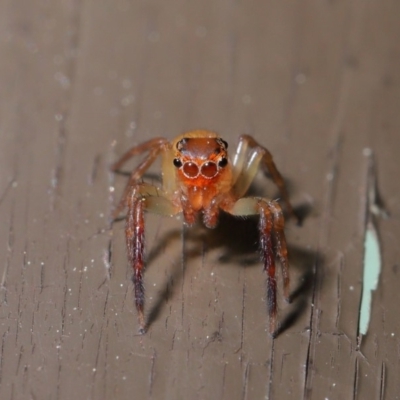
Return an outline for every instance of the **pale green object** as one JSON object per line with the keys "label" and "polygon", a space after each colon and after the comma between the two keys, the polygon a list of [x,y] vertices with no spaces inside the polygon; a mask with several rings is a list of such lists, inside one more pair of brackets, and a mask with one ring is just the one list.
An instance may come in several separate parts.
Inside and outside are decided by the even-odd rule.
{"label": "pale green object", "polygon": [[363,335],[367,334],[370,319],[372,296],[372,291],[376,289],[378,284],[380,271],[381,271],[381,260],[379,240],[374,225],[370,222],[367,226],[364,245],[364,261],[363,284],[362,296],[360,310],[359,333]]}

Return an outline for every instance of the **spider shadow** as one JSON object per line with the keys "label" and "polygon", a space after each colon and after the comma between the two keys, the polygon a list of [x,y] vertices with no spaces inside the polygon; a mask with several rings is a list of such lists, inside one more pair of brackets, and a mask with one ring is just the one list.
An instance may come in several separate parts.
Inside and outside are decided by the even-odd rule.
{"label": "spider shadow", "polygon": [[[207,229],[200,222],[192,227],[184,227],[183,230],[174,230],[167,232],[150,252],[147,257],[147,268],[151,268],[152,264],[155,260],[162,252],[165,247],[175,240],[182,239],[187,243],[185,250],[185,264],[189,264],[191,260],[201,257],[205,247],[208,251],[223,248],[224,250],[218,261],[221,263],[229,263],[234,262],[243,267],[247,267],[259,263],[258,246],[258,241],[257,218],[238,219],[221,212],[218,226],[214,229]],[[184,276],[184,270],[186,266],[180,266],[181,262],[181,258],[173,262],[173,267],[170,276],[159,293],[147,316],[146,328],[147,330],[158,317],[166,301],[170,298],[172,287],[177,286]],[[240,232],[240,235],[232,235],[232,232]]]}
{"label": "spider shadow", "polygon": [[309,300],[312,295],[312,291],[315,283],[315,273],[314,266],[317,265],[320,267],[323,261],[322,257],[318,252],[306,250],[296,246],[288,246],[289,248],[290,259],[295,261],[291,263],[291,266],[301,271],[298,285],[293,290],[288,299],[292,306],[290,311],[283,319],[272,336],[275,338],[295,324],[299,317],[305,312],[309,305]]}
{"label": "spider shadow", "polygon": [[[183,238],[188,244],[188,250],[184,252],[187,264],[193,259],[201,257],[205,247],[208,251],[216,249],[222,249],[222,253],[218,260],[222,264],[235,264],[242,268],[257,266],[261,268],[260,261],[259,244],[258,217],[238,218],[221,212],[218,226],[214,229],[208,229],[199,224],[193,227],[185,228],[183,232],[177,229],[167,232],[150,252],[147,258],[149,269],[154,261],[171,242]],[[293,303],[291,312],[286,316],[272,336],[275,337],[293,325],[306,309],[314,280],[313,266],[317,257],[317,253],[288,244],[288,249],[290,257],[290,267],[300,270],[299,282],[290,295],[289,302]],[[146,330],[157,320],[165,304],[173,294],[174,290],[183,279],[186,266],[181,264],[181,257],[171,264],[174,264],[169,277],[155,298],[154,302],[147,315]]]}

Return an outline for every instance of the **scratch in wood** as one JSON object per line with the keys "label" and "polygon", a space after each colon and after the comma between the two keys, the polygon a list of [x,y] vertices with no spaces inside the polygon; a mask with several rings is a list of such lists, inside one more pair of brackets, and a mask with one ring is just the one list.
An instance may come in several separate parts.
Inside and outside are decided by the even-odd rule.
{"label": "scratch in wood", "polygon": [[20,294],[18,297],[17,314],[18,318],[16,322],[16,327],[15,340],[15,344],[17,345],[19,338],[20,327],[19,320],[21,319],[22,315],[21,307],[22,301],[22,297]]}
{"label": "scratch in wood", "polygon": [[267,399],[271,399],[271,395],[273,383],[274,375],[275,377],[274,368],[274,356],[275,342],[274,338],[272,338],[271,347],[271,357],[269,363],[270,367],[270,371],[267,389]]}
{"label": "scratch in wood", "polygon": [[58,399],[60,398],[61,384],[61,376],[62,366],[60,358],[58,353],[58,360],[59,364],[57,372],[57,376],[56,391],[56,398]]}
{"label": "scratch in wood", "polygon": [[221,327],[219,327],[219,330],[214,332],[211,336],[207,337],[207,341],[205,345],[202,350],[202,357],[204,357],[205,350],[206,350],[208,346],[212,343],[217,342],[221,343],[223,339],[220,330],[221,332]]}
{"label": "scratch in wood", "polygon": [[64,334],[65,328],[66,311],[67,307],[68,287],[68,274],[67,261],[67,257],[64,257],[63,267],[64,275],[64,288],[63,292],[64,292],[62,309],[61,310],[61,343]]}
{"label": "scratch in wood", "polygon": [[244,400],[247,398],[248,384],[249,375],[250,369],[250,362],[247,362],[244,373],[243,382],[242,400]]}
{"label": "scratch in wood", "polygon": [[21,365],[21,361],[23,356],[24,350],[23,344],[22,346],[21,344],[19,351],[17,364],[16,368],[15,375],[18,376]]}
{"label": "scratch in wood", "polygon": [[78,290],[77,303],[77,307],[79,311],[81,308],[81,300],[83,281],[84,269],[87,267],[81,267],[79,273],[79,281]]}
{"label": "scratch in wood", "polygon": [[[31,330],[30,343],[32,347],[32,352],[33,354],[35,343],[35,338],[34,336],[36,328],[35,312],[33,310],[32,314],[31,323]],[[36,297],[36,293],[34,293],[33,300],[33,304],[38,303]],[[39,308],[39,303],[38,306]]]}
{"label": "scratch in wood", "polygon": [[[240,341],[240,345],[238,349],[234,351],[237,353],[243,349],[244,339],[244,328],[245,310],[245,306],[246,286],[246,280],[244,276],[243,282],[242,297],[242,301],[241,320],[241,326]],[[240,359],[242,362],[242,357]]]}
{"label": "scratch in wood", "polygon": [[365,211],[365,225],[368,221],[368,216],[373,215],[384,218],[384,219],[389,217],[389,213],[386,209],[378,189],[377,176],[376,165],[374,155],[372,150],[366,147],[363,151],[364,156],[367,157],[367,182],[365,198],[366,202]]}
{"label": "scratch in wood", "polygon": [[385,362],[382,362],[381,369],[381,378],[380,387],[379,400],[383,400],[385,397],[385,392],[386,374],[386,366]]}
{"label": "scratch in wood", "polygon": [[331,368],[334,368],[335,366],[335,357],[333,353],[331,351],[330,353],[330,364]]}
{"label": "scratch in wood", "polygon": [[[87,330],[85,329],[82,334],[81,346],[81,350],[85,349],[84,348],[84,345],[86,337]],[[79,358],[79,354],[78,352],[76,359],[78,362]]]}
{"label": "scratch in wood", "polygon": [[[105,336],[105,349],[104,354],[105,364],[108,365],[109,365],[108,359],[110,358],[108,357],[109,351],[109,339],[108,330]],[[105,393],[107,393],[107,384],[109,380],[107,378],[107,374],[109,370],[107,367],[103,368],[102,380],[103,384],[102,392]],[[109,321],[107,318],[106,327],[108,327]]]}
{"label": "scratch in wood", "polygon": [[337,354],[340,354],[341,350],[341,338],[345,335],[340,334],[337,334]]}
{"label": "scratch in wood", "polygon": [[150,376],[149,389],[149,394],[150,398],[152,396],[152,392],[154,381],[155,368],[155,364],[157,356],[156,350],[154,348],[153,350],[153,354],[151,358]]}
{"label": "scratch in wood", "polygon": [[358,391],[359,375],[359,362],[357,357],[356,356],[355,361],[354,375],[353,386],[353,400],[356,400],[357,398]]}
{"label": "scratch in wood", "polygon": [[31,262],[27,261],[27,251],[28,245],[26,241],[25,244],[23,254],[23,261],[20,272],[21,280],[21,294],[24,295],[26,286],[26,281],[25,272],[27,267],[30,263]]}
{"label": "scratch in wood", "polygon": [[[99,329],[99,339],[98,339],[96,355],[93,371],[92,377],[93,383],[92,388],[92,392],[93,392],[95,385],[94,384],[95,380],[98,370],[98,365],[100,357],[101,349],[101,344],[103,339],[103,335],[105,331],[105,329],[104,325],[108,326],[108,320],[106,315],[107,313],[107,309],[109,298],[109,291],[107,291],[103,309],[103,319],[101,325]],[[93,394],[93,393],[92,394],[92,398],[94,398]]]}
{"label": "scratch in wood", "polygon": [[42,294],[43,290],[44,290],[45,274],[44,262],[41,262],[40,267],[40,287],[39,294]]}
{"label": "scratch in wood", "polygon": [[190,318],[187,325],[187,339],[189,343],[191,340],[191,323]]}
{"label": "scratch in wood", "polygon": [[174,349],[175,342],[177,331],[175,328],[172,338],[170,351],[173,351]]}
{"label": "scratch in wood", "polygon": [[226,373],[227,363],[225,363],[223,367],[222,378],[222,390],[221,397],[223,400],[224,396],[226,381]]}
{"label": "scratch in wood", "polygon": [[112,256],[113,252],[112,245],[112,241],[111,238],[108,242],[108,246],[106,251],[105,249],[104,259],[103,260],[105,263],[106,270],[108,274],[108,279],[111,279],[112,273]]}
{"label": "scratch in wood", "polygon": [[168,325],[169,319],[171,315],[171,306],[169,306],[169,315],[166,316],[165,319],[164,327],[167,332],[168,329]]}
{"label": "scratch in wood", "polygon": [[4,304],[8,304],[7,297],[7,291],[6,284],[9,266],[9,262],[7,260],[6,263],[5,267],[3,271],[2,278],[0,285],[0,289],[2,293],[0,304],[2,305]]}
{"label": "scratch in wood", "polygon": [[[315,343],[315,329],[317,329],[318,324],[314,320],[316,319],[313,314],[317,314],[316,310],[315,303],[317,287],[317,277],[314,278],[313,288],[312,301],[310,314],[309,327],[309,337],[305,367],[305,373],[304,386],[303,399],[308,398],[310,394],[312,386],[312,373],[313,355]],[[314,276],[316,276],[318,268],[314,266]],[[315,263],[318,264],[318,259]],[[317,255],[317,259],[319,258]]]}
{"label": "scratch in wood", "polygon": [[3,271],[2,278],[0,284],[0,290],[2,294],[0,301],[0,305],[4,304],[8,304],[7,297],[7,281],[10,264],[13,252],[14,234],[13,225],[14,227],[14,205],[12,205],[8,233],[7,250],[7,254],[5,266]]}
{"label": "scratch in wood", "polygon": [[124,310],[126,305],[129,291],[129,286],[127,285],[125,285],[125,291],[121,306],[121,312],[122,314]]}
{"label": "scratch in wood", "polygon": [[109,291],[107,291],[107,292],[104,305],[103,310],[103,318],[106,318],[107,313],[107,309],[109,298]]}
{"label": "scratch in wood", "polygon": [[374,355],[376,359],[378,358],[379,344],[379,339],[377,334],[374,334],[374,341],[373,339],[374,347]]}
{"label": "scratch in wood", "polygon": [[336,329],[339,329],[339,324],[341,309],[342,288],[341,285],[342,278],[344,267],[344,256],[342,252],[339,257],[340,257],[339,264],[339,272],[337,278],[337,309],[335,325]]}
{"label": "scratch in wood", "polygon": [[4,332],[2,336],[1,346],[0,361],[0,386],[2,383],[3,374],[4,358],[4,352],[6,337],[9,332],[9,329],[11,328],[8,327],[7,331]]}
{"label": "scratch in wood", "polygon": [[101,158],[99,154],[98,154],[96,155],[95,155],[90,173],[88,177],[88,185],[93,186],[97,177]]}

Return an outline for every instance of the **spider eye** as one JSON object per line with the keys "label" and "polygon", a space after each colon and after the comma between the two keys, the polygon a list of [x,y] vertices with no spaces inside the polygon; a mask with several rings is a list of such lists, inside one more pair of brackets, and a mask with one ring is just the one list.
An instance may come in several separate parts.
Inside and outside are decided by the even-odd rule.
{"label": "spider eye", "polygon": [[178,168],[180,168],[182,165],[182,163],[180,159],[177,158],[176,157],[173,161],[174,166]]}
{"label": "spider eye", "polygon": [[226,150],[228,147],[228,143],[224,140],[220,138],[218,140],[221,144],[222,142],[222,144],[225,148]]}
{"label": "spider eye", "polygon": [[178,151],[182,151],[183,148],[187,143],[189,139],[188,138],[185,138],[181,139],[181,140],[177,142],[176,147]]}
{"label": "spider eye", "polygon": [[207,162],[202,165],[201,170],[202,175],[206,177],[207,178],[213,178],[218,172],[216,164],[213,162]]}
{"label": "spider eye", "polygon": [[199,169],[197,165],[195,163],[191,162],[185,162],[184,166],[183,167],[183,171],[186,176],[190,178],[195,178],[197,177],[199,173]]}
{"label": "spider eye", "polygon": [[226,166],[228,163],[228,162],[227,158],[223,157],[218,163],[218,166],[222,168]]}

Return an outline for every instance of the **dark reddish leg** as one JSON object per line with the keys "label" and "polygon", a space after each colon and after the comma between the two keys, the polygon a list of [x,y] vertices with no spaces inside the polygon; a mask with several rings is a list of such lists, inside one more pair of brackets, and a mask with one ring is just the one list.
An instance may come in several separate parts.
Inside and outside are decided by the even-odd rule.
{"label": "dark reddish leg", "polygon": [[273,216],[267,204],[262,203],[259,208],[260,212],[259,228],[260,232],[260,244],[262,257],[264,264],[264,270],[267,274],[267,303],[269,318],[269,329],[271,334],[275,333],[276,323],[277,306],[276,275],[274,247],[272,239],[273,223]]}
{"label": "dark reddish leg", "polygon": [[284,222],[283,213],[281,207],[276,201],[272,201],[268,203],[270,208],[273,214],[273,226],[275,243],[276,249],[276,253],[280,261],[283,279],[284,295],[287,301],[289,301],[289,277],[288,254],[287,245],[285,236],[284,231]]}
{"label": "dark reddish leg", "polygon": [[260,218],[259,223],[260,240],[261,254],[264,266],[264,270],[267,275],[267,303],[269,318],[269,329],[272,336],[276,331],[277,307],[277,294],[276,271],[275,257],[279,258],[282,270],[285,297],[289,299],[289,272],[287,248],[284,230],[284,220],[281,208],[277,202],[253,197],[249,197],[240,199],[235,202],[231,199],[227,198],[226,202],[220,205],[222,209],[234,215],[240,216],[253,215],[258,214]]}
{"label": "dark reddish leg", "polygon": [[134,156],[142,153],[162,146],[168,144],[167,139],[163,138],[155,138],[147,141],[131,148],[115,163],[111,166],[112,171],[116,171],[120,169],[124,163]]}
{"label": "dark reddish leg", "polygon": [[135,303],[138,314],[138,318],[140,327],[140,333],[145,333],[144,306],[144,302],[145,298],[144,293],[143,277],[144,269],[144,199],[135,197],[133,193],[132,194],[129,203],[128,212],[126,222],[126,239],[128,255],[128,259],[133,269],[133,278],[135,297]]}
{"label": "dark reddish leg", "polygon": [[119,214],[126,205],[128,196],[132,189],[142,177],[146,171],[155,160],[164,147],[169,143],[165,138],[155,138],[141,144],[132,148],[123,155],[118,162],[112,165],[111,169],[115,171],[119,170],[125,162],[134,156],[147,151],[150,153],[142,161],[132,172],[129,179],[120,202],[113,213],[113,218],[117,218]]}

